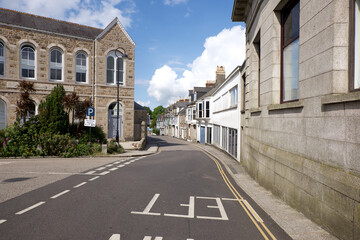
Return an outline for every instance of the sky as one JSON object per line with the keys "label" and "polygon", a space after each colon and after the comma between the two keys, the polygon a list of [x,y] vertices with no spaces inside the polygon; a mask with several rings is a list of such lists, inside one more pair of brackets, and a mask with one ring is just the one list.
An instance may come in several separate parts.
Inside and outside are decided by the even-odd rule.
{"label": "sky", "polygon": [[135,101],[144,106],[148,106],[152,109],[160,105],[166,106],[188,95],[188,90],[196,86],[204,87],[207,80],[215,80],[216,66],[225,66],[226,76],[237,66],[242,64],[245,58],[245,29],[243,23],[231,22],[233,0],[60,0],[0,0],[1,7],[72,22],[100,28],[105,28],[116,16],[118,18],[136,44],[135,51]]}

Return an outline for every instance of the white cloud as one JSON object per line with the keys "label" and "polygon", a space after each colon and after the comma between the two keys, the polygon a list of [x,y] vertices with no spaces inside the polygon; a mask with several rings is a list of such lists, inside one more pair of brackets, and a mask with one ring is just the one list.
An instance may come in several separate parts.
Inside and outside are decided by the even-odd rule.
{"label": "white cloud", "polygon": [[151,102],[149,101],[151,100],[149,100],[145,102],[141,101],[135,101],[142,106],[149,106]]}
{"label": "white cloud", "polygon": [[185,3],[189,0],[164,0],[164,4],[167,5],[172,6],[184,3]]}
{"label": "white cloud", "polygon": [[148,94],[156,99],[161,104],[165,105],[173,103],[181,97],[187,96],[188,90],[193,88],[195,86],[205,86],[206,80],[215,80],[215,72],[217,66],[224,66],[227,74],[228,74],[237,66],[243,63],[245,56],[245,29],[239,25],[232,28],[222,30],[218,35],[207,38],[204,45],[204,52],[190,64],[188,64],[189,69],[184,71],[183,72],[180,77],[176,74],[175,70],[167,65],[165,65],[157,69],[152,77],[149,87],[147,90]]}
{"label": "white cloud", "polygon": [[[116,17],[118,17],[124,27],[130,27],[132,22],[131,17],[131,13],[133,13],[135,8],[135,3],[131,0],[104,0],[100,1],[90,0],[34,0],[28,1],[30,0],[0,0],[0,4],[2,7],[20,11],[29,13],[53,18],[77,23],[95,27],[104,28]],[[117,7],[121,6],[122,11]]]}

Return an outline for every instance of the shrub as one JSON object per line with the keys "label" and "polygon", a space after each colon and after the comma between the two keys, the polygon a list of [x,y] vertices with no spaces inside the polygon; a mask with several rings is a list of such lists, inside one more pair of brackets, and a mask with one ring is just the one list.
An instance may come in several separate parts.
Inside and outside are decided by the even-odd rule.
{"label": "shrub", "polygon": [[[96,126],[96,127],[91,128],[91,137],[90,142],[95,143],[103,143],[105,140],[105,134],[103,131],[101,127]],[[83,127],[79,141],[82,143],[86,143],[89,142],[89,127]]]}
{"label": "shrub", "polygon": [[107,152],[108,154],[119,153],[123,153],[124,151],[123,147],[118,143],[114,140],[111,140],[109,144],[108,143]]}

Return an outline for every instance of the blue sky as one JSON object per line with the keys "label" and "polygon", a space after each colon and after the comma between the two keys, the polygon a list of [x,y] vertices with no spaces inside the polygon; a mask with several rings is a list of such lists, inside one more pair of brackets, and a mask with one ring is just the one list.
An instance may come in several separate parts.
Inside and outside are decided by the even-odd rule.
{"label": "blue sky", "polygon": [[92,26],[104,28],[113,18],[118,17],[136,44],[135,69],[135,101],[153,108],[159,105],[166,106],[181,97],[185,97],[188,90],[195,86],[204,86],[206,80],[214,80],[216,65],[224,65],[228,75],[237,65],[242,65],[245,53],[244,28],[238,23],[232,23],[231,18],[233,0],[216,1],[212,0],[71,0],[11,0],[0,0],[2,7]]}

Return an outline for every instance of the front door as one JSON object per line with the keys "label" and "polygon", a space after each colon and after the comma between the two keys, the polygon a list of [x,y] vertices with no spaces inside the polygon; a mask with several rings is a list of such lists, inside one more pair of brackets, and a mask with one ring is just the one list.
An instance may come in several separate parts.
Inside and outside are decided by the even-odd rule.
{"label": "front door", "polygon": [[200,143],[206,144],[205,143],[205,127],[201,126],[200,131]]}
{"label": "front door", "polygon": [[[116,138],[117,124],[117,108],[116,103],[112,103],[109,107],[108,112],[108,138]],[[122,107],[120,104],[119,109],[119,123],[118,127],[119,131],[119,138],[123,137],[122,136]]]}

